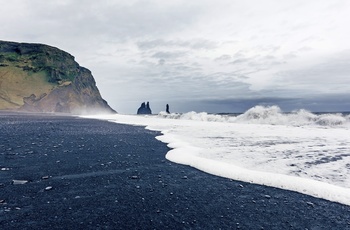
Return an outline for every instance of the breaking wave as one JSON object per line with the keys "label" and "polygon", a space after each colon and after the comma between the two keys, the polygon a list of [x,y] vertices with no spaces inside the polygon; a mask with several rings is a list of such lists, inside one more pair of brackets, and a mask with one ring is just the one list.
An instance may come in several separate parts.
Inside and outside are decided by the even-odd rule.
{"label": "breaking wave", "polygon": [[255,124],[285,125],[300,126],[306,125],[329,126],[333,127],[336,126],[350,126],[350,115],[345,115],[341,113],[335,113],[315,114],[303,109],[291,112],[292,113],[285,113],[277,106],[256,106],[239,115],[227,115],[209,114],[205,112],[198,113],[194,112],[190,112],[181,114],[176,113],[168,114],[165,112],[159,112],[158,117],[162,118],[171,119],[192,120],[212,122],[244,123]]}

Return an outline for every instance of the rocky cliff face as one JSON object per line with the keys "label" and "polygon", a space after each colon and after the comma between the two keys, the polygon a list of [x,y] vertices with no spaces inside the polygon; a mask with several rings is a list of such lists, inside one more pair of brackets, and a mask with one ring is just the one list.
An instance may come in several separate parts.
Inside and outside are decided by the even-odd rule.
{"label": "rocky cliff face", "polygon": [[0,109],[29,111],[34,112],[59,112],[79,114],[85,113],[108,112],[115,112],[101,96],[91,73],[88,69],[80,66],[74,59],[74,57],[66,52],[50,46],[39,44],[17,43],[0,41]]}

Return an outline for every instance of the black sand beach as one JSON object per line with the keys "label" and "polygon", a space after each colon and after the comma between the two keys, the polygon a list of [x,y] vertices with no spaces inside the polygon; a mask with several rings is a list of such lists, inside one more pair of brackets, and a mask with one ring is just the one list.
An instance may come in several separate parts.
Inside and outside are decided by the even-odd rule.
{"label": "black sand beach", "polygon": [[71,117],[47,115],[31,115],[0,113],[0,229],[179,229],[350,229],[350,207],[293,192],[231,180],[210,175],[189,167],[167,161],[164,156],[168,150],[167,146],[153,138],[160,133],[146,130],[142,127],[136,127],[94,120]]}

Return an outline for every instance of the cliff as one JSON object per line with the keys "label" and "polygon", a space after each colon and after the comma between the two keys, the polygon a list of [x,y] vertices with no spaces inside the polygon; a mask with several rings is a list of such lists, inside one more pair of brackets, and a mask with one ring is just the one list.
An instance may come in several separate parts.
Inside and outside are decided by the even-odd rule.
{"label": "cliff", "polygon": [[77,114],[103,112],[115,112],[101,96],[91,72],[77,63],[72,55],[57,48],[46,45],[38,44],[19,43],[0,41],[0,109],[5,110],[15,110],[35,112],[60,112]]}

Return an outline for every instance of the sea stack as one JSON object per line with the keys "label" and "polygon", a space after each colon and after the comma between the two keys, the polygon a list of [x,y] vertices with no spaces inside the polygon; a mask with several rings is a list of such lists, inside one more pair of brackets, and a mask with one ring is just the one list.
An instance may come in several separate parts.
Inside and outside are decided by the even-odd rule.
{"label": "sea stack", "polygon": [[152,114],[152,112],[150,108],[149,102],[147,102],[147,104],[144,102],[143,102],[140,107],[137,111],[137,114]]}
{"label": "sea stack", "polygon": [[75,114],[96,113],[116,113],[101,96],[90,70],[80,66],[70,54],[57,48],[46,45],[0,41],[0,110],[16,110],[28,112],[55,112]]}

